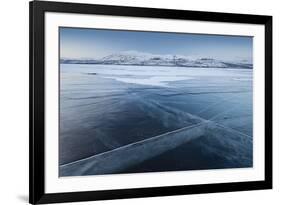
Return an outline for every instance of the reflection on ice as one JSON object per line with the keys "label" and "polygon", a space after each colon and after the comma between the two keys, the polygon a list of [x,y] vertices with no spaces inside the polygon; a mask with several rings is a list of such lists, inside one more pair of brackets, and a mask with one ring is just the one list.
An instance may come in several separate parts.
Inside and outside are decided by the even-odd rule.
{"label": "reflection on ice", "polygon": [[155,76],[151,77],[151,76],[144,78],[136,78],[130,77],[132,78],[122,77],[116,77],[113,76],[109,77],[104,77],[106,78],[110,78],[121,82],[128,83],[138,84],[143,85],[160,86],[165,87],[169,87],[168,82],[185,80],[194,79],[190,77],[189,77],[171,76],[173,77],[167,76]]}

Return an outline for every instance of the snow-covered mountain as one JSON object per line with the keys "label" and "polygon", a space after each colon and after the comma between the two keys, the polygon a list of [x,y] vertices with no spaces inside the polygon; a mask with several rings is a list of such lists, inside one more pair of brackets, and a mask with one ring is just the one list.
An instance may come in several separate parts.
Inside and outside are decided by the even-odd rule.
{"label": "snow-covered mountain", "polygon": [[247,61],[226,61],[218,60],[211,58],[204,58],[206,57],[197,58],[180,55],[159,55],[134,51],[124,51],[126,52],[115,53],[104,57],[100,59],[61,59],[61,63],[72,64],[99,64],[122,65],[132,65],[155,66],[172,66],[191,67],[210,68],[208,67],[223,68],[245,68],[252,69],[252,64]]}

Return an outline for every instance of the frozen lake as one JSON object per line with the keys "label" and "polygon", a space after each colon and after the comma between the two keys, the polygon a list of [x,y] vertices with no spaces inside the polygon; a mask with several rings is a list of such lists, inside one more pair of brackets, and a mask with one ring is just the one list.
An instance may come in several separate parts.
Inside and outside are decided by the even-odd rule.
{"label": "frozen lake", "polygon": [[119,173],[182,170],[252,167],[252,69],[198,68],[155,66],[130,66],[108,65],[72,64],[61,64],[60,69],[60,125],[59,164],[63,165],[143,140],[196,124],[198,118],[211,121],[234,134],[232,138],[214,129],[212,133],[208,133],[200,137],[144,161],[137,165],[126,167]]}

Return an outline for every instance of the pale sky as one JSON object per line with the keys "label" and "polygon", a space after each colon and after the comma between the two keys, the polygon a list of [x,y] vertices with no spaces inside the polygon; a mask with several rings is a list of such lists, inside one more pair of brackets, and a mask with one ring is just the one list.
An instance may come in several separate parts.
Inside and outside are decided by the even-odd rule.
{"label": "pale sky", "polygon": [[209,35],[169,33],[159,32],[152,32],[130,31],[95,29],[73,28],[60,28],[60,50],[61,58],[79,59],[80,58],[90,58],[97,59],[113,53],[121,52],[131,50],[156,54],[166,54],[191,56],[210,57],[222,60],[248,60],[252,61],[253,37],[241,36]]}

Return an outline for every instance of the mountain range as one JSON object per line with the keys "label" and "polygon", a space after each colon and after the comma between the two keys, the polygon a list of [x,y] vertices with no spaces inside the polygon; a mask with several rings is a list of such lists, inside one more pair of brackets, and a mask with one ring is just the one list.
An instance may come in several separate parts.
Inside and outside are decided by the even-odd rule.
{"label": "mountain range", "polygon": [[121,65],[127,65],[150,66],[170,66],[187,67],[210,68],[241,68],[252,69],[253,67],[252,63],[246,60],[227,61],[219,60],[213,58],[207,57],[201,57],[197,58],[180,55],[159,55],[147,53],[144,53],[136,51],[126,51],[124,52],[116,53],[103,57],[99,59],[72,59],[62,58],[59,62],[66,64],[98,64]]}

